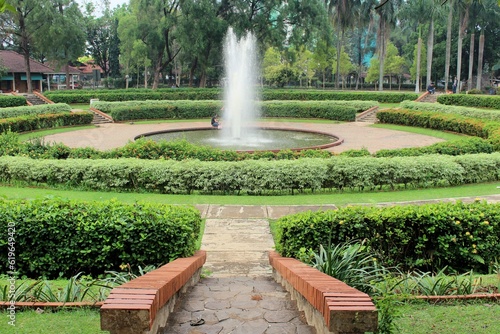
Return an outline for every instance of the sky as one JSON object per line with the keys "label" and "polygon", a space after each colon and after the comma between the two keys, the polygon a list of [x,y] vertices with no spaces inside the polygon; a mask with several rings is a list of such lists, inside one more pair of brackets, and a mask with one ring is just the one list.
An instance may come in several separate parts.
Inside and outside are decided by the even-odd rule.
{"label": "sky", "polygon": [[[76,0],[76,1],[81,7],[81,11],[84,12],[84,4],[87,3],[93,2],[97,10],[97,14],[100,15],[99,13],[102,11],[98,10],[102,7],[102,1],[100,0]],[[130,0],[110,0],[110,8],[112,9],[119,5],[125,4],[129,3]]]}

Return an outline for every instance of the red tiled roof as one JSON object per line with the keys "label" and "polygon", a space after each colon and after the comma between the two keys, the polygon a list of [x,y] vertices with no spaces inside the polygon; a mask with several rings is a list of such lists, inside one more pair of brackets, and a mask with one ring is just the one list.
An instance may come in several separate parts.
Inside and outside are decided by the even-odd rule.
{"label": "red tiled roof", "polygon": [[92,74],[94,69],[98,69],[102,74],[104,72],[100,66],[95,64],[87,63],[88,64],[83,64],[83,65],[78,67],[78,68],[82,73],[87,74]]}
{"label": "red tiled roof", "polygon": [[55,74],[65,74],[66,72],[66,68],[69,67],[69,73],[72,74],[81,74],[82,72],[77,68],[73,66],[66,65],[62,66],[58,66],[53,64],[51,64],[51,68],[52,67]]}
{"label": "red tiled roof", "polygon": [[[25,73],[26,69],[24,60],[24,56],[14,51],[6,50],[0,50],[0,58],[2,61],[2,65],[7,68],[9,73]],[[52,73],[55,71],[48,66],[34,60],[30,58],[30,69],[31,73]]]}

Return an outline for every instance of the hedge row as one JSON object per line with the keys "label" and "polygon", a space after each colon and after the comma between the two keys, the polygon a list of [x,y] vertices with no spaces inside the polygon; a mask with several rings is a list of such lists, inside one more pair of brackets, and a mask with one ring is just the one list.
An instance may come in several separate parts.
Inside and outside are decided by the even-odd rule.
{"label": "hedge row", "polygon": [[[223,91],[219,89],[208,88],[204,89],[199,88],[195,89],[188,89],[165,89],[151,90],[147,89],[95,90],[61,91],[55,91],[45,92],[44,95],[52,101],[60,103],[89,103],[91,99],[99,99],[103,101],[160,100],[223,100]],[[405,92],[359,92],[347,91],[313,90],[279,89],[263,89],[260,93],[262,100],[303,100],[354,100],[377,101],[383,103],[397,103],[406,100],[414,100],[418,98],[418,94]]]}
{"label": "hedge row", "polygon": [[417,157],[374,158],[370,157],[351,158],[338,156],[327,159],[311,158],[272,161],[252,160],[233,162],[202,162],[198,160],[187,160],[183,161],[161,160],[120,159],[106,160],[36,160],[24,157],[16,157],[6,156],[0,157],[0,181],[7,183],[15,183],[19,182],[31,185],[42,184],[96,190],[131,191],[153,191],[151,192],[189,194],[195,191],[211,194],[215,193],[230,194],[248,193],[253,195],[274,194],[292,194],[297,191],[329,189],[343,190],[348,189],[356,191],[384,189],[394,189],[411,186],[417,188],[437,186],[452,186],[464,184],[496,181],[500,180],[500,153],[465,155],[454,157],[450,156],[428,155]]}
{"label": "hedge row", "polygon": [[27,132],[42,129],[66,126],[86,125],[91,123],[93,119],[93,114],[88,112],[70,113],[48,114],[26,115],[10,118],[0,119],[0,133],[9,131],[16,132]]}
{"label": "hedge row", "polygon": [[305,150],[299,151],[283,150],[278,152],[266,151],[257,151],[252,153],[223,150],[206,146],[199,146],[183,140],[175,141],[161,141],[157,142],[146,139],[138,139],[121,147],[106,151],[101,151],[90,147],[80,148],[71,148],[61,143],[54,144],[36,140],[20,142],[17,133],[5,133],[0,135],[0,155],[23,156],[38,159],[104,159],[133,158],[155,160],[161,159],[181,161],[187,159],[197,159],[203,161],[232,161],[265,159],[269,160],[296,159],[306,157],[325,158],[330,157],[334,154],[325,150]]}
{"label": "hedge row", "polygon": [[[137,101],[117,102],[96,102],[92,105],[98,109],[111,115],[115,121],[120,121],[142,119],[154,119],[177,118],[181,119],[200,118],[206,118],[221,112],[222,102],[216,101],[185,101],[149,101],[141,102]],[[260,116],[266,117],[320,118],[342,121],[354,121],[357,113],[378,105],[376,101],[336,101],[332,102],[328,101],[263,101],[256,106],[260,109]]]}
{"label": "hedge row", "polygon": [[494,152],[493,145],[487,140],[475,137],[436,143],[428,146],[396,149],[383,149],[378,151],[373,154],[374,157],[384,157],[407,156],[418,156],[427,154],[456,155],[484,153],[490,153]]}
{"label": "hedge row", "polygon": [[381,123],[386,123],[403,125],[435,129],[445,131],[450,131],[483,138],[487,139],[492,144],[495,151],[500,151],[500,122],[470,118],[458,115],[413,111],[401,109],[386,109],[377,113],[377,117]]}
{"label": "hedge row", "polygon": [[489,266],[500,257],[500,204],[490,204],[477,201],[470,204],[458,203],[448,203],[386,207],[385,208],[356,206],[321,212],[307,212],[284,217],[277,221],[277,250],[284,256],[298,258],[303,251],[311,249],[317,251],[320,245],[337,244],[354,239],[367,241],[367,245],[379,255],[378,259],[386,266],[397,266],[404,271],[417,268],[423,270],[439,270],[448,265],[461,273],[471,269],[487,272]]}
{"label": "hedge row", "polygon": [[15,107],[4,108],[0,109],[0,118],[10,118],[25,115],[48,114],[54,114],[67,112],[71,112],[71,107],[66,104],[60,103],[58,104],[48,104],[31,106]]}
{"label": "hedge row", "polygon": [[13,237],[16,269],[22,276],[56,278],[60,276],[69,277],[81,272],[94,275],[102,274],[107,270],[120,270],[119,265],[128,264],[132,267],[151,265],[161,265],[179,257],[191,256],[195,250],[195,244],[199,234],[201,220],[199,212],[193,208],[146,203],[125,204],[114,201],[94,202],[72,201],[57,199],[29,200],[9,200],[0,199],[0,270],[3,274],[8,271],[9,236]]}
{"label": "hedge row", "polygon": [[405,101],[401,103],[401,107],[407,109],[422,111],[430,111],[444,113],[454,114],[472,118],[476,118],[492,120],[500,122],[500,110],[493,110],[473,108],[458,106],[443,105],[435,103],[425,103],[419,102]]}
{"label": "hedge row", "polygon": [[484,95],[452,94],[443,94],[438,96],[437,101],[442,104],[459,106],[478,107],[490,108],[500,110],[500,96],[496,95]]}
{"label": "hedge row", "polygon": [[6,95],[0,94],[0,108],[13,107],[22,106],[26,106],[27,104],[26,98],[22,96]]}

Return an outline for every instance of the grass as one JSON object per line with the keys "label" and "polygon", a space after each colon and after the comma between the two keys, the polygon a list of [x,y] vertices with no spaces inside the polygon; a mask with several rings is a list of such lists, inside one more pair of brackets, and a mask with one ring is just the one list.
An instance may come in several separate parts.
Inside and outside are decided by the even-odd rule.
{"label": "grass", "polygon": [[464,135],[436,130],[421,128],[406,126],[387,124],[381,124],[377,123],[369,126],[376,128],[380,128],[398,131],[413,133],[430,136],[438,138],[445,140],[455,140],[462,139],[467,136]]}
{"label": "grass", "polygon": [[21,134],[19,134],[19,140],[21,141],[25,141],[36,138],[40,138],[46,136],[59,133],[69,132],[87,129],[92,129],[96,127],[93,125],[89,125],[85,126],[67,127],[51,129],[37,131]]}
{"label": "grass", "polygon": [[91,110],[90,109],[90,103],[86,104],[78,104],[74,103],[76,104],[69,104],[72,109],[79,109],[87,111]]}
{"label": "grass", "polygon": [[426,303],[412,304],[406,304],[396,308],[400,315],[396,322],[398,328],[397,333],[402,334],[408,333],[415,334],[432,334],[443,333],[466,334],[474,333],[477,334],[483,334],[500,333],[500,321],[498,321],[500,312],[500,304],[493,303],[467,304],[437,305],[430,305]]}
{"label": "grass", "polygon": [[11,199],[29,199],[42,198],[49,196],[78,200],[97,201],[115,199],[127,203],[134,203],[138,201],[152,202],[170,204],[186,204],[190,205],[201,204],[242,205],[311,205],[334,204],[338,206],[344,206],[350,204],[373,204],[387,202],[394,202],[428,200],[455,197],[477,197],[489,195],[500,194],[500,182],[495,182],[454,187],[421,189],[379,192],[319,192],[306,194],[274,196],[253,196],[243,195],[239,196],[209,195],[194,194],[190,195],[171,195],[152,193],[133,193],[101,192],[70,190],[38,188],[30,187],[0,186],[0,197]]}
{"label": "grass", "polygon": [[16,311],[15,316],[15,327],[8,324],[9,319],[5,311],[1,311],[0,333],[11,334],[69,334],[86,334],[109,333],[109,331],[100,331],[100,314],[98,309],[88,309],[87,308],[74,310],[64,309],[54,312],[50,310],[43,310],[43,314],[33,310]]}

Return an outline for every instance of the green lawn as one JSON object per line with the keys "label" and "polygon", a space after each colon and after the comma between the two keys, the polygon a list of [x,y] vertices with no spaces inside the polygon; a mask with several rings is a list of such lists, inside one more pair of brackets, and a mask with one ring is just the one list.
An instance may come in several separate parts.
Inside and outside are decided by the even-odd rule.
{"label": "green lawn", "polygon": [[87,309],[69,310],[65,309],[55,312],[48,309],[40,313],[34,310],[16,311],[15,318],[15,327],[8,324],[9,319],[5,311],[0,312],[1,316],[0,327],[0,333],[5,334],[86,334],[109,333],[109,331],[100,331],[100,315],[98,309]]}
{"label": "green lawn", "polygon": [[0,197],[17,199],[22,198],[30,199],[51,196],[79,200],[97,201],[113,199],[128,203],[139,201],[173,204],[212,204],[235,205],[310,205],[333,204],[340,206],[351,204],[368,204],[435,199],[455,197],[478,197],[486,195],[500,194],[500,182],[469,185],[454,187],[378,192],[319,192],[306,194],[275,196],[255,196],[243,195],[239,196],[209,195],[194,194],[190,195],[171,195],[151,193],[133,193],[99,192],[40,188],[28,187],[0,186]]}
{"label": "green lawn", "polygon": [[404,305],[397,308],[400,315],[396,322],[398,328],[395,333],[404,334],[468,334],[472,333],[479,334],[485,334],[500,333],[500,304],[493,302],[484,302],[486,303],[468,304],[444,305],[430,305],[426,303]]}

